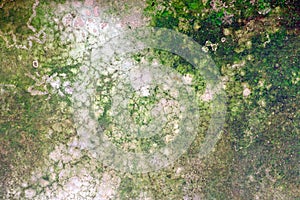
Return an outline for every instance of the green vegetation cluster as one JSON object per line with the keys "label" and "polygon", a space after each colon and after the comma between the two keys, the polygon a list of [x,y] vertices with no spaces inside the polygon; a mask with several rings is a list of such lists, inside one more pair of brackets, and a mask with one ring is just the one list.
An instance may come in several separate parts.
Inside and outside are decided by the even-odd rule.
{"label": "green vegetation cluster", "polygon": [[[31,25],[35,28],[37,33],[43,28],[48,37],[52,39],[51,43],[43,44],[33,41],[31,49],[27,50],[21,49],[9,45],[28,45],[28,39],[36,33],[26,25],[33,13],[33,8],[34,0],[16,1],[6,1],[0,9],[0,119],[0,161],[1,165],[0,170],[0,198],[4,189],[9,186],[4,184],[8,183],[8,179],[14,179],[18,182],[22,178],[29,176],[32,170],[43,164],[43,159],[54,147],[57,142],[65,142],[74,132],[71,122],[69,120],[70,116],[66,105],[69,101],[57,95],[46,96],[33,96],[28,92],[28,88],[35,84],[35,80],[31,79],[28,75],[29,73],[39,79],[43,76],[50,76],[56,73],[66,73],[68,77],[74,76],[72,69],[77,67],[77,65],[67,65],[64,57],[68,49],[59,42],[59,32],[55,28],[55,23],[50,20],[53,15],[51,11],[50,1],[39,1],[39,5],[35,8],[36,16],[32,18]],[[33,68],[33,61],[38,61],[38,68]],[[39,87],[34,89],[43,89],[43,84]]]}
{"label": "green vegetation cluster", "polygon": [[[185,194],[192,198],[211,199],[254,199],[258,196],[262,199],[299,199],[299,169],[297,168],[299,159],[300,101],[299,93],[300,89],[300,39],[299,35],[300,7],[298,0],[253,0],[249,1],[237,0],[166,0],[147,0],[146,15],[150,16],[152,26],[174,29],[190,36],[201,45],[216,44],[217,48],[206,46],[225,80],[228,103],[228,114],[223,136],[213,153],[205,159],[200,160],[193,156],[202,140],[198,138],[186,154],[170,167],[162,171],[139,175],[125,174],[120,187],[120,195],[122,199],[139,198],[142,191],[147,191],[144,195],[156,199],[177,199]],[[70,78],[74,76],[73,69],[77,69],[78,65],[66,64],[67,46],[59,43],[59,33],[54,23],[48,20],[51,16],[49,5],[51,1],[42,0],[36,9],[37,15],[30,23],[38,30],[46,26],[45,33],[54,36],[50,46],[34,43],[31,52],[13,48],[8,49],[4,40],[0,38],[0,161],[0,186],[10,174],[21,175],[28,174],[41,159],[54,146],[53,142],[65,142],[73,133],[66,106],[62,106],[60,97],[52,95],[48,102],[44,96],[32,96],[25,90],[35,83],[24,74],[29,73],[34,74],[38,71],[30,65],[35,60],[40,60],[39,72],[41,76],[65,72]],[[13,32],[22,45],[33,33],[26,23],[32,14],[33,0],[6,1],[4,8],[0,8],[0,30],[9,40],[10,45],[14,42],[9,32]],[[184,75],[189,74],[194,77],[193,87],[199,92],[204,92],[205,84],[199,72],[182,59],[167,52],[155,51],[163,64],[169,65]],[[100,122],[104,127],[111,119],[105,118],[112,102],[106,102],[105,109]],[[252,92],[246,97],[242,94],[246,86]],[[205,132],[207,118],[200,127]],[[207,104],[202,104],[203,110],[207,110]],[[147,150],[149,143],[141,144]],[[49,125],[51,130],[54,134],[49,134]],[[56,0],[57,4],[65,2]]]}
{"label": "green vegetation cluster", "polygon": [[[147,15],[151,17],[151,26],[169,28],[184,33],[191,37],[201,45],[212,44],[218,44],[216,49],[208,48],[209,53],[217,65],[225,81],[228,98],[228,115],[223,137],[216,150],[209,158],[197,162],[204,163],[204,167],[197,163],[187,170],[191,177],[190,181],[194,181],[190,189],[191,196],[202,193],[204,199],[253,199],[257,196],[264,198],[294,198],[299,197],[300,193],[293,193],[299,185],[298,180],[297,158],[299,153],[300,120],[299,116],[300,66],[299,25],[300,19],[299,2],[290,0],[284,1],[261,0],[255,1],[207,0],[199,1],[192,0],[186,1],[178,0],[158,1],[148,0],[145,11]],[[172,64],[174,68],[182,63],[173,58],[168,58],[167,62]],[[242,95],[245,88],[249,88],[251,92],[249,96]],[[188,165],[188,161],[183,159],[184,165]],[[194,151],[192,146],[190,151]]]}

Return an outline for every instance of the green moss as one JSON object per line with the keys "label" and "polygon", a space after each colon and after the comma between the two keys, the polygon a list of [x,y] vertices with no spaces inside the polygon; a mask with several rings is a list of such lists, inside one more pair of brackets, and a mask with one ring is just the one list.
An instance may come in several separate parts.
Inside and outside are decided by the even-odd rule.
{"label": "green moss", "polygon": [[[61,101],[68,101],[55,95],[47,96],[31,96],[27,89],[36,83],[25,74],[33,74],[39,81],[43,75],[49,75],[49,69],[59,73],[65,72],[72,76],[71,69],[79,66],[64,66],[65,61],[60,57],[60,65],[52,57],[60,55],[61,52],[66,50],[59,46],[58,41],[53,44],[54,48],[45,50],[46,45],[33,42],[33,48],[29,51],[7,47],[4,41],[0,38],[0,62],[2,67],[0,69],[0,80],[1,93],[0,100],[1,104],[0,109],[0,146],[5,147],[5,152],[0,147],[0,162],[4,164],[0,171],[1,177],[9,176],[12,170],[11,166],[14,166],[14,174],[18,175],[25,178],[24,174],[30,174],[30,171],[41,164],[42,158],[46,156],[52,148],[55,142],[61,142],[65,141],[74,133],[70,124],[65,123],[65,129],[64,134],[53,132],[50,139],[48,134],[50,129],[49,125],[55,122],[63,121],[66,117],[71,118],[66,113],[61,111],[60,105]],[[10,1],[5,4],[4,9],[0,9],[0,18],[1,30],[9,41],[9,44],[13,44],[12,37],[6,33],[11,30],[16,36],[17,46],[22,41],[27,41],[28,37],[34,34],[28,27],[26,23],[32,14],[32,9],[33,1]],[[45,2],[41,2],[36,9],[38,15],[32,20],[32,25],[39,31],[45,23],[48,28],[53,28],[46,22],[46,16],[50,10],[43,7]],[[39,60],[39,68],[35,69],[32,65],[33,60]],[[40,73],[39,77],[36,73]],[[44,89],[42,84],[41,89]],[[46,100],[48,96],[50,99]],[[52,118],[51,122],[48,120]],[[12,85],[11,87],[5,86]]]}
{"label": "green moss", "polygon": [[174,177],[172,172],[170,170],[166,170],[159,173],[151,173],[139,175],[127,175],[123,178],[119,188],[120,197],[123,199],[129,199],[127,198],[133,199],[142,198],[165,199],[178,199],[178,197],[182,196],[182,189],[184,182],[182,178],[178,177]]}
{"label": "green moss", "polygon": [[[227,134],[226,149],[224,146],[214,153],[206,164],[215,166],[220,164],[224,167],[220,169],[216,168],[212,169],[202,168],[204,174],[208,173],[210,178],[200,193],[207,199],[230,199],[234,197],[240,199],[249,199],[254,198],[253,194],[257,191],[257,185],[262,196],[269,198],[275,198],[265,194],[272,191],[279,187],[289,188],[285,193],[291,196],[295,196],[291,191],[296,187],[295,176],[294,157],[297,153],[294,142],[299,135],[299,125],[299,116],[295,114],[298,108],[295,104],[298,100],[300,86],[296,78],[299,74],[299,36],[288,34],[292,31],[286,29],[296,28],[299,20],[298,4],[294,1],[275,1],[261,0],[252,5],[249,1],[222,1],[234,5],[218,10],[212,10],[209,1],[203,6],[202,1],[183,1],[173,0],[165,3],[158,1],[149,1],[146,11],[152,18],[152,25],[174,29],[193,37],[198,43],[203,45],[208,40],[219,44],[217,52],[209,52],[223,75],[227,77],[226,90],[228,98],[228,115],[224,130]],[[162,57],[163,64],[169,63],[182,74],[189,73],[194,74],[193,69],[178,59],[174,59],[175,55],[164,57],[164,54],[157,54]],[[275,181],[274,188],[262,188],[264,184],[270,183],[269,175],[264,171],[270,169]],[[224,24],[221,19],[228,13],[234,14],[231,24]],[[235,161],[223,159],[213,160],[215,156],[230,154]],[[250,96],[243,97],[244,83],[252,90]],[[277,25],[272,22],[273,18],[280,17],[282,24]],[[233,63],[245,61],[245,65],[232,68]],[[227,36],[223,34],[224,28],[230,29],[232,34]],[[249,181],[249,175],[259,174],[253,182]],[[257,24],[249,31],[250,20]],[[248,46],[240,41],[252,41],[252,46]],[[238,29],[245,35],[239,36],[235,34]],[[266,27],[269,20],[275,27]],[[291,8],[296,12],[287,13],[287,8]],[[199,81],[194,85],[204,86],[203,82]],[[260,20],[267,22],[264,26],[260,26]],[[200,176],[195,175],[195,181],[201,180]],[[219,42],[222,37],[227,40],[223,43]],[[204,122],[199,129],[205,128]],[[195,146],[200,144],[196,139]],[[190,152],[194,152],[192,145]],[[242,48],[244,51],[235,51]],[[190,165],[184,162],[183,165]]]}

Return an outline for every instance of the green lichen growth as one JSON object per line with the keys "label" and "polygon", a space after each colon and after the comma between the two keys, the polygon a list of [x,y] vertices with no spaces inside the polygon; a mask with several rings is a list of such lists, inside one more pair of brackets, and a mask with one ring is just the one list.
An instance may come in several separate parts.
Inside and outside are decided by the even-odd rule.
{"label": "green lichen growth", "polygon": [[[33,96],[28,92],[28,88],[36,83],[36,81],[27,76],[31,74],[39,79],[45,75],[50,75],[64,72],[72,76],[69,70],[75,66],[64,65],[65,61],[61,56],[62,52],[66,52],[66,49],[60,44],[57,36],[51,46],[34,42],[30,51],[11,46],[13,44],[18,45],[22,44],[29,45],[26,42],[30,36],[34,35],[33,31],[26,25],[33,12],[32,7],[34,1],[7,1],[0,10],[0,47],[0,62],[2,67],[0,69],[0,89],[1,93],[0,98],[0,147],[0,157],[1,167],[0,172],[1,186],[4,190],[6,186],[2,183],[3,177],[9,177],[17,182],[29,176],[32,170],[44,164],[42,159],[49,154],[57,143],[66,141],[74,132],[72,125],[68,119],[71,117],[67,110],[64,102],[71,103],[66,99],[62,98],[57,95],[45,96]],[[51,11],[47,1],[41,1],[36,8],[36,17],[34,17],[30,24],[35,28],[37,33],[44,27],[46,34],[49,34],[49,30],[54,29],[54,24],[49,22],[49,18]],[[54,124],[61,124],[63,132],[55,131]],[[33,60],[39,60],[39,68],[35,69],[32,65]],[[45,85],[42,85],[33,89],[43,90]],[[17,40],[14,44],[13,34]],[[8,46],[7,44],[3,38],[7,38]],[[1,198],[4,191],[0,191]]]}
{"label": "green lichen growth", "polygon": [[[220,5],[213,9],[212,4],[213,0],[204,1],[184,0],[157,1],[149,0],[145,12],[150,17],[152,26],[169,28],[187,34],[204,47],[207,42],[219,45],[214,51],[211,46],[207,46],[209,53],[215,62],[225,82],[228,101],[227,106],[228,112],[222,136],[215,148],[206,158],[200,159],[196,156],[203,139],[210,118],[209,103],[198,101],[202,117],[197,135],[194,142],[182,157],[163,170],[142,174],[119,174],[122,178],[119,190],[120,199],[182,199],[182,197],[198,199],[254,199],[259,197],[263,199],[299,199],[298,165],[300,128],[299,101],[300,81],[299,38],[299,2],[291,0],[287,1],[259,0],[253,4],[249,1],[231,0],[222,1],[227,7]],[[67,46],[58,42],[59,33],[54,31],[54,40],[50,46],[34,43],[30,52],[14,48],[8,49],[4,40],[0,37],[0,61],[2,66],[0,70],[0,103],[1,107],[0,118],[0,178],[8,177],[13,174],[18,177],[28,176],[33,168],[43,164],[40,159],[49,153],[57,143],[64,143],[76,133],[73,128],[70,113],[66,110],[71,102],[54,94],[47,100],[47,96],[31,96],[27,90],[35,81],[28,78],[25,73],[35,74],[37,70],[32,67],[32,60],[40,60],[39,75],[66,74],[71,81],[76,76],[76,72],[81,63],[74,60],[69,64],[65,64],[68,53]],[[10,31],[16,35],[18,41],[25,41],[33,32],[27,27],[26,23],[32,13],[33,0],[28,1],[8,1],[3,9],[0,9],[0,29],[8,39],[9,44],[13,43],[12,37],[8,36]],[[175,70],[182,75],[191,75],[193,79],[192,87],[201,95],[207,86],[200,72],[177,55],[157,50],[150,50],[134,56],[138,63],[146,53],[149,60],[159,59],[160,63]],[[140,152],[149,152],[154,144],[161,148],[165,143],[159,136],[133,141],[129,136],[114,140],[114,135],[108,130],[107,135],[118,147],[127,142],[135,142]],[[47,34],[55,25],[47,20],[52,14],[48,10],[50,3],[45,0],[36,8],[37,14],[31,23],[38,31],[44,27]],[[104,130],[108,129],[113,119],[108,115],[112,104],[110,95],[100,95],[108,100],[98,102],[104,110],[97,120]],[[137,104],[132,103],[128,109],[132,111],[132,116],[140,111],[144,105],[154,103],[157,99],[136,98]],[[108,83],[97,88],[98,94],[113,87]],[[135,117],[136,123],[141,123],[145,116]],[[246,86],[251,92],[248,97],[243,94]],[[99,166],[96,172],[101,173],[105,170],[103,166]],[[106,12],[115,12],[119,10],[115,7]],[[66,0],[54,0],[58,3],[64,3]],[[126,11],[131,4],[124,4]],[[43,179],[48,180],[47,174]]]}
{"label": "green lichen growth", "polygon": [[[253,4],[248,1],[221,1],[230,6],[213,9],[211,3],[214,1],[148,1],[146,12],[152,19],[151,26],[170,28],[182,32],[194,38],[199,44],[204,45],[208,41],[218,44],[217,50],[213,51],[209,48],[209,52],[220,70],[222,76],[227,77],[226,88],[227,95],[229,99],[227,120],[224,130],[225,134],[213,153],[205,160],[195,160],[194,167],[190,167],[185,174],[192,174],[189,196],[200,195],[200,198],[209,199],[251,199],[257,196],[264,198],[277,198],[280,192],[286,198],[295,198],[300,196],[293,192],[298,186],[296,179],[297,170],[296,166],[297,144],[299,137],[299,115],[297,114],[299,97],[299,41],[298,28],[299,20],[298,3],[294,1],[257,1]],[[244,97],[243,92],[245,85],[251,90],[250,96]],[[224,15],[233,14],[230,23],[224,22]],[[186,65],[181,70],[195,72]],[[183,158],[182,161],[183,165],[190,166]],[[287,7],[294,10],[293,14],[287,11]],[[271,184],[271,187],[264,187],[265,184]],[[225,38],[225,42],[221,42],[221,38]],[[174,61],[173,57],[166,58]],[[192,146],[189,151],[194,151]],[[175,65],[179,65],[177,60]],[[194,172],[197,168],[201,169]]]}

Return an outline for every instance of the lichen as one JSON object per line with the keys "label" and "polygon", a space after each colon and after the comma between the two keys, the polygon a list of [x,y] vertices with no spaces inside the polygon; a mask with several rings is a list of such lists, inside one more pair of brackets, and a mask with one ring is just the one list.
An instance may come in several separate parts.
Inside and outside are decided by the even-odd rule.
{"label": "lichen", "polygon": [[[299,6],[297,1],[253,0],[249,1],[213,0],[127,1],[79,1],[57,0],[53,1],[37,0],[4,0],[0,4],[0,70],[0,198],[9,199],[201,199],[296,199],[300,196],[297,164],[300,128],[299,101],[300,78]],[[172,73],[158,73],[159,81],[169,81],[168,77],[161,75],[176,73],[174,80],[192,88],[195,94],[199,118],[196,136],[193,142],[179,158],[163,169],[138,174],[116,171],[98,160],[97,151],[89,151],[90,146],[96,149],[99,141],[91,140],[91,134],[81,130],[72,117],[76,108],[72,95],[81,87],[87,92],[75,97],[83,104],[91,102],[91,110],[82,110],[81,116],[85,119],[93,116],[109,140],[120,149],[131,153],[142,152],[152,152],[173,141],[180,130],[177,120],[181,115],[175,112],[180,106],[175,102],[182,100],[172,88],[154,87],[149,83],[156,64],[166,67],[159,70],[172,69]],[[133,30],[148,23],[151,26],[169,28],[193,38],[214,61],[221,75],[218,88],[209,88],[200,71],[179,56],[162,50],[149,49],[124,58],[118,57],[107,65],[93,65],[97,58],[97,50],[108,40],[124,31]],[[199,158],[198,154],[209,126],[213,96],[221,89],[225,89],[228,98],[226,121],[217,144],[206,157]],[[155,121],[151,137],[139,138],[131,132],[142,127]],[[130,72],[123,70],[129,61],[136,65],[153,67],[142,67]],[[154,134],[159,123],[166,122],[160,134]],[[88,74],[99,79],[94,81],[80,82],[81,78],[85,81]],[[128,106],[115,108],[128,99]],[[95,90],[91,100],[85,94]],[[83,126],[93,126],[92,122],[86,121]],[[129,122],[139,125],[133,128]],[[129,76],[121,82],[127,72]]]}

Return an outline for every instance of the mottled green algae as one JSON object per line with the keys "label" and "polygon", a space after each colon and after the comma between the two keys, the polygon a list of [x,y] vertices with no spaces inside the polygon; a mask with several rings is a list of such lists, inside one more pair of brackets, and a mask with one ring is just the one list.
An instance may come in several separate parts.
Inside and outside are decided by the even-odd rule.
{"label": "mottled green algae", "polygon": [[[171,28],[187,34],[203,45],[208,41],[219,44],[217,50],[209,52],[219,68],[226,81],[226,91],[229,98],[227,122],[224,129],[224,134],[215,151],[207,159],[197,160],[192,164],[186,160],[181,161],[183,166],[193,166],[201,170],[188,169],[184,174],[193,174],[188,193],[191,198],[197,196],[204,199],[252,199],[256,198],[269,199],[290,199],[299,198],[299,192],[295,192],[299,185],[297,176],[299,172],[296,166],[298,149],[299,131],[299,93],[299,38],[298,34],[299,12],[289,13],[286,8],[297,9],[297,3],[293,1],[259,1],[252,5],[248,2],[242,1],[223,1],[228,5],[232,2],[233,6],[228,8],[222,8],[218,11],[212,9],[211,5],[212,1],[179,1],[175,0],[166,2],[158,1],[149,1],[146,11],[152,18],[152,26]],[[225,9],[234,15],[231,24],[222,23]],[[243,93],[246,85],[250,91],[250,95],[245,97]],[[243,65],[236,65],[243,62]]]}
{"label": "mottled green algae", "polygon": [[[23,44],[28,45],[28,39],[35,34],[29,27],[27,23],[33,12],[32,8],[34,1],[8,1],[0,11],[0,101],[0,161],[1,165],[0,174],[0,187],[4,189],[11,187],[9,184],[12,179],[16,185],[31,175],[32,170],[44,164],[44,159],[54,147],[56,143],[67,141],[70,136],[74,134],[73,125],[68,121],[71,116],[63,103],[66,99],[55,95],[33,96],[28,92],[28,88],[37,82],[27,75],[30,74],[40,80],[43,75],[51,75],[60,70],[65,62],[61,56],[61,51],[66,51],[59,42],[58,37],[51,45],[40,44],[33,40],[31,50],[21,49],[13,45],[18,45]],[[50,29],[54,29],[53,24],[49,23],[47,18],[51,10],[46,1],[41,1],[36,9],[37,15],[30,24],[35,28],[37,32],[44,28],[47,34]],[[52,126],[58,122],[64,125],[64,132],[53,131]],[[33,61],[39,61],[38,69],[33,67]],[[4,196],[4,191],[0,191],[0,199]],[[44,84],[34,89],[44,89]],[[59,61],[60,68],[56,67]],[[56,56],[59,59],[52,59]]]}

